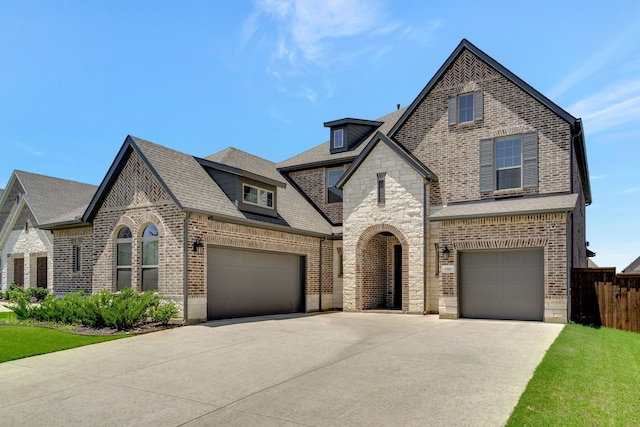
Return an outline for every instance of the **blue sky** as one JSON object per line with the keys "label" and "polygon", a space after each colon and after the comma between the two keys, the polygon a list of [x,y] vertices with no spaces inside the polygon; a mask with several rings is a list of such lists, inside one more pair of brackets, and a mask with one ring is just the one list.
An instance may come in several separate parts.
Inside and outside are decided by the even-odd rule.
{"label": "blue sky", "polygon": [[435,2],[378,0],[326,1],[268,0],[246,1],[0,1],[0,189],[5,186],[14,168],[99,185],[128,133],[198,156],[206,156],[231,145],[274,161],[283,160],[329,139],[322,122],[348,117],[375,119],[411,102],[464,37],[575,116],[583,118],[594,203],[587,208],[587,235],[597,265],[623,268],[640,255],[640,54],[640,1]]}

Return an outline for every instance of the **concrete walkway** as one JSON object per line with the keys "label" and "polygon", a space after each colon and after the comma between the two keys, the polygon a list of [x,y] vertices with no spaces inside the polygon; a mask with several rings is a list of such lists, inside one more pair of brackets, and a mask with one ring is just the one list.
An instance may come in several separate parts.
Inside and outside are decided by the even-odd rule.
{"label": "concrete walkway", "polygon": [[220,321],[174,329],[0,364],[0,419],[5,426],[67,426],[71,425],[114,426],[211,426],[278,426],[413,425],[498,426],[504,424],[546,350],[562,329],[562,325],[527,322],[464,320],[440,320],[434,316],[352,313],[332,313],[289,317],[272,316],[241,321]]}

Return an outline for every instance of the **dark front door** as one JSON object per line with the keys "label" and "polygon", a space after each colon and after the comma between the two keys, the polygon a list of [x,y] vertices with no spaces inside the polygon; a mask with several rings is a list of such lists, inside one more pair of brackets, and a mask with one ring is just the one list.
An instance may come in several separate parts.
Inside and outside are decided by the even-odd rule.
{"label": "dark front door", "polygon": [[394,275],[393,273],[394,281],[394,308],[398,309],[402,309],[402,245],[394,245]]}
{"label": "dark front door", "polygon": [[13,282],[17,285],[24,287],[24,259],[22,258],[16,258],[13,260],[14,264]]}
{"label": "dark front door", "polygon": [[37,257],[37,274],[36,279],[37,287],[42,288],[47,288],[47,257]]}

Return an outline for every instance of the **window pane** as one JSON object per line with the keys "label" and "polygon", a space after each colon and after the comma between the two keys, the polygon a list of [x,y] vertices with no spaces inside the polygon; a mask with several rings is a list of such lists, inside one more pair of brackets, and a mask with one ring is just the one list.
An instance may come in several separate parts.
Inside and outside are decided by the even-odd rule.
{"label": "window pane", "polygon": [[338,181],[342,175],[344,171],[343,169],[333,169],[327,171],[327,186],[329,187],[333,187]]}
{"label": "window pane", "polygon": [[142,266],[151,265],[158,265],[158,241],[157,240],[153,241],[142,241]]}
{"label": "window pane", "polygon": [[245,202],[257,204],[258,202],[258,192],[257,188],[245,185],[243,191],[243,199]]}
{"label": "window pane", "polygon": [[132,238],[132,235],[130,229],[127,227],[123,227],[118,233],[117,239],[129,238]]}
{"label": "window pane", "polygon": [[335,187],[330,187],[328,190],[328,203],[335,203],[342,202],[343,198],[343,194],[342,190]]}
{"label": "window pane", "polygon": [[158,231],[157,227],[153,224],[148,224],[150,225],[146,226],[142,237],[157,237],[158,235]]}
{"label": "window pane", "polygon": [[517,188],[521,187],[521,168],[519,167],[517,168],[505,169],[497,171],[497,188],[498,190],[502,189]]}
{"label": "window pane", "polygon": [[343,129],[338,129],[334,131],[334,148],[342,148],[343,146]]}
{"label": "window pane", "polygon": [[119,291],[125,288],[126,287],[131,287],[131,269],[117,269],[117,290]]}
{"label": "window pane", "polygon": [[473,121],[473,94],[468,94],[466,95],[462,95],[458,97],[458,117],[460,123]]}
{"label": "window pane", "polygon": [[513,137],[511,138],[500,139],[496,141],[496,167],[497,169],[521,166],[521,137]]}
{"label": "window pane", "polygon": [[132,252],[131,243],[117,243],[117,266],[130,266],[132,258]]}
{"label": "window pane", "polygon": [[158,290],[158,268],[142,268],[142,291],[153,290]]}
{"label": "window pane", "polygon": [[260,190],[260,200],[259,204],[262,206],[271,208],[272,206],[273,208],[273,193],[269,191],[265,190]]}
{"label": "window pane", "polygon": [[384,180],[378,180],[378,203],[385,203],[385,193]]}

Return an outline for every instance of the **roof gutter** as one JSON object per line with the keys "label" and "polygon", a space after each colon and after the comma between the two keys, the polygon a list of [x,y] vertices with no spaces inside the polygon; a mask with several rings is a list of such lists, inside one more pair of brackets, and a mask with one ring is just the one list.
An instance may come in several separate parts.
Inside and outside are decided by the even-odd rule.
{"label": "roof gutter", "polygon": [[244,218],[240,218],[222,214],[208,212],[192,209],[188,209],[189,212],[206,216],[210,219],[232,223],[240,225],[244,225],[277,231],[319,238],[333,236],[330,232],[326,233],[322,233],[309,231],[280,225],[261,222]]}

